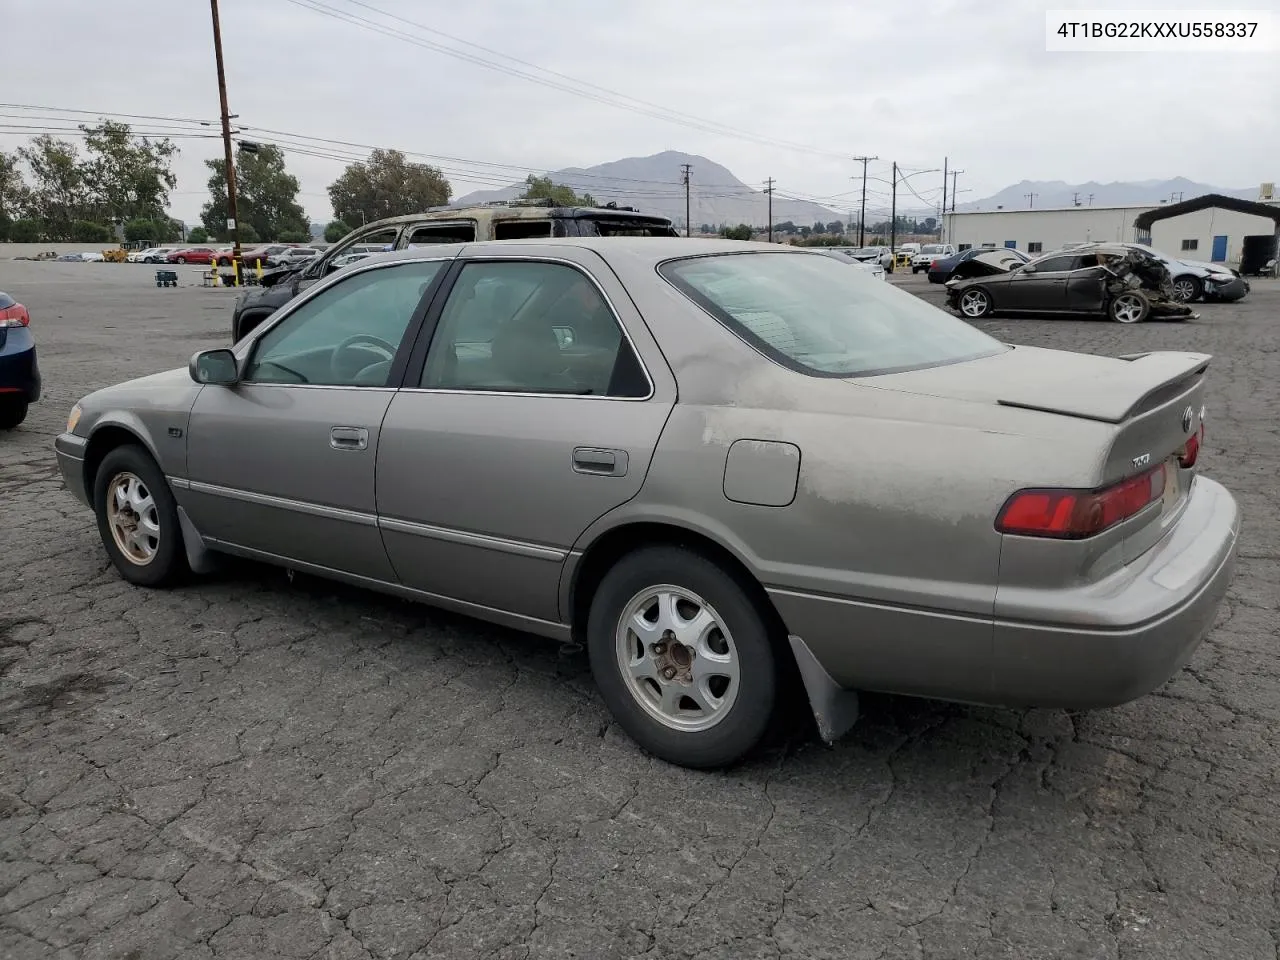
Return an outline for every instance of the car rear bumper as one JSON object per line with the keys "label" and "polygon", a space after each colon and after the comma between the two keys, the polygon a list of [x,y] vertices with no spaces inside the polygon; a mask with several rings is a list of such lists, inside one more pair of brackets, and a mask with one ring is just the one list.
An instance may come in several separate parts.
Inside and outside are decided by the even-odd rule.
{"label": "car rear bumper", "polygon": [[1117,705],[1140,697],[1162,685],[1187,662],[1212,627],[1234,572],[1241,518],[1237,502],[1223,486],[1202,475],[1195,480],[1182,516],[1168,536],[1136,561],[1099,582],[1055,592],[1004,587],[997,591],[995,630],[993,640],[993,685],[997,701],[1084,709]]}
{"label": "car rear bumper", "polygon": [[1189,660],[1212,626],[1233,575],[1241,520],[1237,502],[1223,486],[1205,477],[1197,477],[1177,526],[1142,557],[1100,582],[1060,590],[997,588],[994,617],[892,606],[850,598],[828,597],[771,586],[769,593],[790,634],[802,639],[834,683],[845,689],[873,690],[974,703],[1085,709],[1114,706],[1139,698],[1162,685]]}
{"label": "car rear bumper", "polygon": [[84,464],[87,439],[71,433],[63,433],[55,439],[55,452],[57,461],[65,486],[77,499],[87,506],[92,506],[85,486]]}
{"label": "car rear bumper", "polygon": [[42,385],[34,338],[27,327],[16,327],[0,330],[0,396],[19,396],[31,403],[39,400]]}

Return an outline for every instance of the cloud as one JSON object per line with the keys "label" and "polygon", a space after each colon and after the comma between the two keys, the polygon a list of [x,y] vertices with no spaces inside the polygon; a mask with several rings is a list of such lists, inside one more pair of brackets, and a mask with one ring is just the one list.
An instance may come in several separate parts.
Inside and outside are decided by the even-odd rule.
{"label": "cloud", "polygon": [[[522,179],[526,170],[581,166],[672,148],[712,158],[751,184],[774,176],[780,190],[822,197],[850,193],[858,154],[878,155],[870,174],[885,178],[893,159],[910,169],[933,169],[948,157],[975,199],[1019,180],[1105,181],[1183,176],[1232,188],[1276,178],[1280,131],[1270,114],[1277,71],[1273,54],[1054,54],[1044,50],[1044,10],[1089,5],[1063,2],[931,2],[927,7],[814,0],[781,4],[764,0],[660,0],[604,6],[596,0],[526,0],[522,3],[428,4],[415,0],[306,0],[384,25],[397,39],[286,0],[221,0],[231,110],[245,126],[407,149],[458,159],[442,162],[458,194]],[[162,116],[216,118],[218,106],[208,7],[202,3],[165,4],[163,13],[121,17],[116,9],[75,0],[4,0],[7,44],[4,101]],[[430,49],[430,44],[460,45],[377,13],[361,3],[600,87],[581,97]],[[220,153],[218,140],[182,140],[175,213],[193,220],[203,201],[206,159]],[[289,151],[289,167],[302,179],[304,205],[316,220],[330,215],[325,190],[345,161]],[[612,91],[741,131],[737,136],[655,118],[642,102],[621,110]],[[462,46],[468,54],[538,76],[552,86],[569,81]],[[940,194],[940,174],[912,181],[926,198]],[[312,152],[348,155],[354,148],[312,143]],[[21,139],[0,129],[0,149],[12,149]]]}

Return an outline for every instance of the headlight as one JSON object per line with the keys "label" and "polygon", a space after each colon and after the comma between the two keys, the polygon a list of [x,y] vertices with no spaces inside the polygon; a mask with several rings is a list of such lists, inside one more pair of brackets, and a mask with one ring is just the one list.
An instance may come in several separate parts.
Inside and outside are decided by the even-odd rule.
{"label": "headlight", "polygon": [[73,432],[78,424],[82,411],[80,406],[77,402],[72,408],[68,416],[67,423],[67,432]]}

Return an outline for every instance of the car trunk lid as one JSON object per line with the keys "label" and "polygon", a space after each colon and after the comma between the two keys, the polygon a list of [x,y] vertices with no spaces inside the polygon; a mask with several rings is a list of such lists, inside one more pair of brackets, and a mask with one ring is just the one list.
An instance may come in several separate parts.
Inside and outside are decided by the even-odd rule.
{"label": "car trunk lid", "polygon": [[1095,485],[1102,488],[1164,465],[1166,485],[1157,510],[1154,505],[1122,525],[1125,563],[1155,544],[1180,511],[1196,471],[1203,414],[1204,377],[1211,358],[1206,354],[1165,351],[1119,357],[1104,357],[1029,347],[1016,347],[998,355],[952,365],[861,380],[864,385],[968,402],[988,403],[1112,425],[1113,431],[1107,448],[1101,452]]}

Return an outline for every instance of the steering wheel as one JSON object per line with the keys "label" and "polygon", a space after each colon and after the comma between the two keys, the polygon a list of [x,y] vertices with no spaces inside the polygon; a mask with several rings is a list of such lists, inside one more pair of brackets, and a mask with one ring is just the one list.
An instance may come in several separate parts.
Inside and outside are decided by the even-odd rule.
{"label": "steering wheel", "polygon": [[339,368],[339,360],[344,352],[357,344],[367,344],[375,347],[385,353],[387,361],[393,361],[396,353],[396,347],[390,343],[378,337],[367,334],[357,334],[342,341],[334,350],[331,356],[330,369],[332,377],[336,380],[341,380],[344,374]]}

